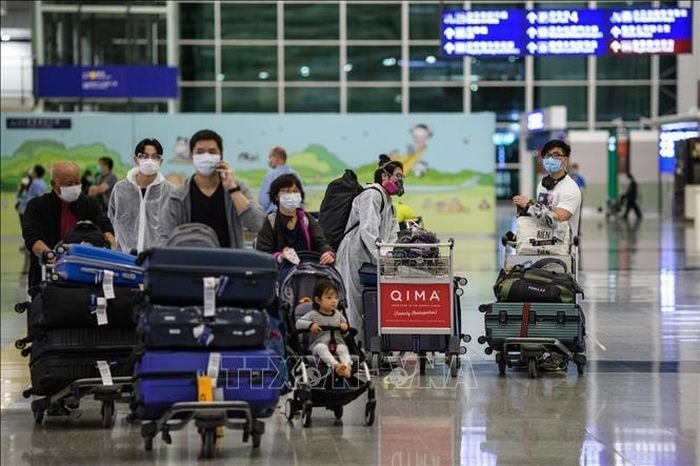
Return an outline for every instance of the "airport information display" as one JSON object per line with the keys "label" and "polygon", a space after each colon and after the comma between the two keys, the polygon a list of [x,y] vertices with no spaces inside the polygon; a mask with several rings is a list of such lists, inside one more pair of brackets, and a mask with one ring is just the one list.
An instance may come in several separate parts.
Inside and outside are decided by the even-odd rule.
{"label": "airport information display", "polygon": [[692,31],[692,19],[691,10],[686,8],[647,8],[643,9],[603,9],[527,10],[448,10],[443,13],[441,24],[441,51],[444,56],[511,56],[530,55],[537,56],[582,55],[671,54],[691,53]]}

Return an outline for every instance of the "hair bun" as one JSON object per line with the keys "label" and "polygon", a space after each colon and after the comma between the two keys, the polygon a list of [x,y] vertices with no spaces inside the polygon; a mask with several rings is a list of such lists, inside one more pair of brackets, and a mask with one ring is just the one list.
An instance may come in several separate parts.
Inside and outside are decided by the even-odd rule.
{"label": "hair bun", "polygon": [[392,161],[391,160],[390,157],[386,154],[381,154],[380,153],[379,158],[378,166],[381,167]]}

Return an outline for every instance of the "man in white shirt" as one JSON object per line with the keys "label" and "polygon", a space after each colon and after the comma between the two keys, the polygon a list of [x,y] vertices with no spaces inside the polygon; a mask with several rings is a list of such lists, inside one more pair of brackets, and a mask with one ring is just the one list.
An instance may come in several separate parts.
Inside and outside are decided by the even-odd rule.
{"label": "man in white shirt", "polygon": [[554,139],[547,142],[540,152],[544,166],[548,174],[537,187],[537,199],[531,199],[527,196],[519,195],[513,197],[513,204],[526,211],[532,216],[551,227],[555,227],[555,222],[561,222],[568,221],[573,235],[577,235],[579,229],[581,199],[581,192],[576,182],[567,173],[571,147],[563,141]]}

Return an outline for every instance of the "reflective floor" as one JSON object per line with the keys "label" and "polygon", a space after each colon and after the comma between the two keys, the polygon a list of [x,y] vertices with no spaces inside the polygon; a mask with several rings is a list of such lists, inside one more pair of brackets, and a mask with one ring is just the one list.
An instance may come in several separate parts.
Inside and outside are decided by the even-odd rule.
{"label": "reflective floor", "polygon": [[[583,226],[582,271],[579,278],[585,289],[589,364],[580,378],[572,366],[567,373],[548,373],[537,379],[529,379],[526,372],[509,371],[501,378],[493,360],[475,340],[483,333],[483,316],[477,310],[478,304],[492,301],[492,287],[501,253],[496,238],[456,238],[458,269],[470,279],[462,300],[464,330],[473,336],[457,379],[451,379],[439,356],[423,377],[416,375],[416,358],[409,354],[402,363],[405,370],[375,377],[378,401],[376,425],[369,427],[363,425],[364,397],[347,406],[342,424],[335,424],[331,412],[315,409],[312,428],[303,428],[299,421],[287,424],[281,407],[268,421],[259,452],[241,441],[240,433],[227,430],[213,464],[376,464],[402,466],[429,465],[700,465],[700,234],[691,226],[647,217],[639,224],[607,223],[590,213]],[[118,405],[117,423],[111,431],[100,428],[99,405],[87,400],[68,418],[51,418],[35,428],[28,402],[18,394],[27,380],[26,362],[10,344],[23,332],[24,320],[10,309],[18,294],[19,273],[2,269],[2,418],[1,463],[11,465],[34,464],[191,464],[200,460],[200,440],[194,425],[173,434],[173,444],[167,445],[157,437],[153,452],[144,452],[139,426],[126,421],[127,405]],[[16,239],[2,237],[3,263],[8,254],[17,254]],[[499,233],[510,228],[509,209],[499,210]]]}

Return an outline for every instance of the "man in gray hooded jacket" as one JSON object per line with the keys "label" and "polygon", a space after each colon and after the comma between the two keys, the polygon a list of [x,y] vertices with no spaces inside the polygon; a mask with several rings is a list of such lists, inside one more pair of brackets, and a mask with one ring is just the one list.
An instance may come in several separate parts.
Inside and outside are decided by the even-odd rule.
{"label": "man in gray hooded jacket", "polygon": [[158,244],[164,246],[173,230],[179,225],[187,223],[202,223],[211,227],[216,233],[221,247],[242,248],[244,244],[243,228],[253,232],[260,231],[264,218],[261,207],[254,198],[250,189],[245,183],[235,179],[233,170],[223,159],[222,139],[215,131],[205,129],[196,132],[189,141],[190,153],[197,173],[186,180],[184,184],[172,190],[161,210],[158,231]]}

